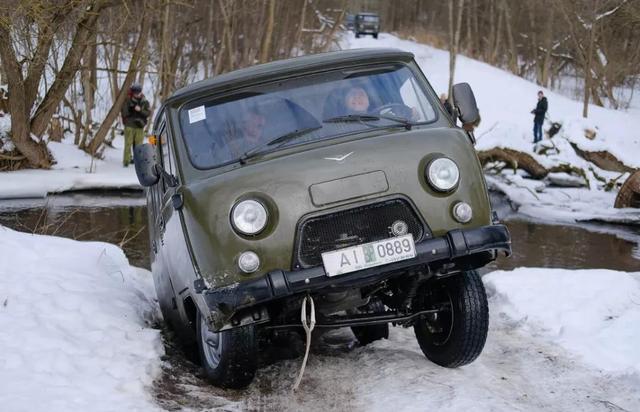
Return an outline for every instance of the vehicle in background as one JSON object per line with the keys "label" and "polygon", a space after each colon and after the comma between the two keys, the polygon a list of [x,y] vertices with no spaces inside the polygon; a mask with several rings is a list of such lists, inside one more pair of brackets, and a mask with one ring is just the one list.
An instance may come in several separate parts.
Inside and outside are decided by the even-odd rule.
{"label": "vehicle in background", "polygon": [[355,29],[354,29],[356,37],[358,38],[362,35],[370,34],[377,40],[380,29],[380,16],[376,13],[358,13],[355,17]]}

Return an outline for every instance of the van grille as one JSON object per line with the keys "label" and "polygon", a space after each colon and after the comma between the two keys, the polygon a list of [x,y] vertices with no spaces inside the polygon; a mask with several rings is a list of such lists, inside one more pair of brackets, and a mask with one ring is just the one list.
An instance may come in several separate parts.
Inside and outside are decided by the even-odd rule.
{"label": "van grille", "polygon": [[321,254],[325,252],[392,237],[391,226],[399,220],[404,221],[408,227],[408,232],[412,234],[416,242],[422,240],[426,230],[407,201],[400,199],[391,199],[383,202],[365,205],[321,216],[311,217],[301,222],[298,227],[295,256],[294,257],[294,269],[317,266],[322,264]]}

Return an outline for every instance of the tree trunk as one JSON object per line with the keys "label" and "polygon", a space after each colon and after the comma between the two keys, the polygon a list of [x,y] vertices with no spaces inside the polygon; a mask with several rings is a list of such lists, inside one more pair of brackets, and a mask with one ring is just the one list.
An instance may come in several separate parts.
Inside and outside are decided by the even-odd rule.
{"label": "tree trunk", "polygon": [[0,57],[2,61],[11,98],[9,100],[9,111],[11,115],[11,135],[12,141],[20,153],[25,156],[31,167],[38,168],[48,168],[52,165],[52,160],[44,142],[37,142],[32,139],[29,127],[29,117],[30,107],[27,106],[26,101],[25,85],[23,80],[21,67],[15,54],[9,29],[5,24],[0,24]]}
{"label": "tree trunk", "polygon": [[589,36],[586,59],[585,74],[584,98],[583,101],[583,117],[588,118],[588,111],[589,97],[591,93],[592,85],[592,68],[593,56],[594,52],[593,48],[595,40],[595,19],[592,19],[591,25],[589,31]]}
{"label": "tree trunk", "polygon": [[302,9],[300,16],[299,26],[297,32],[296,39],[294,47],[298,48],[297,49],[297,55],[300,55],[302,50],[302,44],[301,40],[304,27],[306,11],[307,7],[307,1],[309,0],[302,0],[303,4]]}
{"label": "tree trunk", "polygon": [[92,155],[96,154],[100,146],[104,141],[109,130],[119,114],[120,110],[126,99],[128,90],[135,78],[139,63],[145,50],[146,45],[149,32],[151,26],[150,21],[150,14],[146,6],[142,18],[141,31],[135,46],[126,76],[115,101],[95,135],[85,150]]}
{"label": "tree trunk", "polygon": [[268,61],[272,38],[274,25],[275,21],[275,0],[269,0],[269,7],[268,12],[267,25],[261,50],[259,62],[264,63]]}
{"label": "tree trunk", "polygon": [[456,57],[460,38],[462,15],[464,0],[458,0],[458,4],[456,20],[454,23],[453,12],[453,1],[449,1],[449,51],[450,55],[449,62],[449,74],[448,97],[451,104],[453,105],[452,94],[452,89],[454,81]]}
{"label": "tree trunk", "polygon": [[97,86],[97,38],[95,32],[92,38],[93,43],[85,54],[83,67],[80,73],[81,77],[81,83],[83,92],[85,112],[85,118],[82,137],[80,143],[79,141],[80,146],[84,146],[84,142],[88,139],[91,131],[93,120],[92,115],[92,111],[94,107],[95,93]]}
{"label": "tree trunk", "polygon": [[502,3],[505,15],[505,25],[507,33],[507,39],[509,47],[509,57],[508,66],[510,71],[518,76],[518,54],[515,42],[513,35],[512,21],[510,7],[508,4],[507,0],[503,0],[503,3]]}
{"label": "tree trunk", "polygon": [[55,81],[47,92],[43,100],[38,107],[30,123],[31,133],[38,137],[42,136],[46,130],[49,122],[57,107],[72,81],[80,66],[80,60],[86,48],[97,29],[97,21],[103,9],[104,9],[112,4],[107,0],[96,0],[87,8],[83,17],[76,26],[76,31],[71,46],[60,71],[57,75]]}

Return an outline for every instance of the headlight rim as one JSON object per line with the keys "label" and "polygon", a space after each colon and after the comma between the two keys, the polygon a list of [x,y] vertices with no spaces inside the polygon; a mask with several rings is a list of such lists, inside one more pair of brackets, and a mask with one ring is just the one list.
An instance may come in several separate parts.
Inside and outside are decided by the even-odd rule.
{"label": "headlight rim", "polygon": [[[460,169],[456,162],[452,159],[446,156],[439,156],[430,160],[427,165],[425,169],[425,177],[428,184],[430,188],[439,193],[451,193],[455,191],[458,187],[460,183]],[[430,173],[431,168],[435,162],[443,159],[451,162],[455,168],[457,173],[456,182],[449,188],[442,188],[437,185],[433,182],[431,178]]]}
{"label": "headlight rim", "polygon": [[[267,228],[270,217],[269,209],[267,207],[264,203],[258,199],[254,198],[245,198],[247,199],[237,200],[231,209],[229,219],[232,227],[235,232],[240,235],[244,236],[253,237],[258,235],[262,233]],[[238,206],[245,202],[254,202],[258,204],[263,210],[265,214],[265,220],[263,225],[260,229],[255,232],[248,232],[240,229],[236,223],[234,218],[234,214]]]}

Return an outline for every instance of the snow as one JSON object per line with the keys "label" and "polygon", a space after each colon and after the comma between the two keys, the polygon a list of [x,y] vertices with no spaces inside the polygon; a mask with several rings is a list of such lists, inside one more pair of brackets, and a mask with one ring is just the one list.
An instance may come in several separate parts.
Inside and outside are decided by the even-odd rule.
{"label": "snow", "polygon": [[484,281],[493,295],[497,310],[494,315],[504,315],[517,324],[523,332],[538,335],[561,346],[570,352],[580,356],[584,361],[607,372],[634,375],[640,379],[640,328],[636,327],[640,322],[640,273],[629,273],[604,270],[576,270],[520,268],[510,272],[496,271],[485,276]]}
{"label": "snow", "polygon": [[0,348],[0,409],[7,411],[102,411],[155,410],[148,388],[160,369],[160,356],[164,353],[159,331],[150,327],[158,318],[152,280],[148,271],[131,267],[121,250],[114,245],[96,242],[79,242],[74,240],[16,232],[0,226]]}
{"label": "snow", "polygon": [[76,190],[99,189],[141,189],[132,164],[125,169],[122,165],[122,160],[124,141],[123,136],[117,136],[113,143],[114,148],[106,147],[103,160],[93,159],[86,153],[75,146],[71,137],[67,136],[62,142],[49,142],[48,146],[57,162],[50,170],[41,170],[29,169],[0,173],[0,199],[44,197],[48,194]]}
{"label": "snow", "polygon": [[[546,168],[568,164],[584,169],[590,184],[590,189],[548,188],[538,195],[533,188],[543,185],[541,181],[526,179],[509,171],[487,177],[492,187],[505,193],[522,214],[536,217],[543,215],[554,221],[574,222],[579,220],[600,219],[625,223],[640,223],[640,212],[636,210],[621,210],[613,208],[616,192],[603,191],[604,184],[596,176],[610,180],[618,178],[620,173],[605,171],[577,156],[571,144],[585,151],[608,151],[629,167],[640,168],[640,110],[634,109],[627,111],[609,109],[590,105],[588,119],[582,118],[582,102],[574,100],[505,71],[482,62],[459,55],[456,62],[455,82],[467,82],[472,86],[481,114],[481,122],[475,133],[477,140],[476,148],[480,151],[498,147],[509,148],[530,154]],[[427,77],[437,94],[448,91],[449,53],[430,46],[399,38],[387,33],[381,33],[378,40],[368,37],[357,39],[350,33],[343,36],[340,43],[341,48],[393,47],[414,53],[417,62]],[[533,116],[530,112],[536,106],[538,90],[543,90],[549,102],[548,119],[563,124],[560,132],[552,139],[544,138],[542,145],[555,146],[559,152],[543,155],[535,154],[532,139]],[[594,141],[585,137],[585,129],[597,131]],[[520,187],[510,186],[515,181]],[[548,130],[549,120],[543,128]]]}

